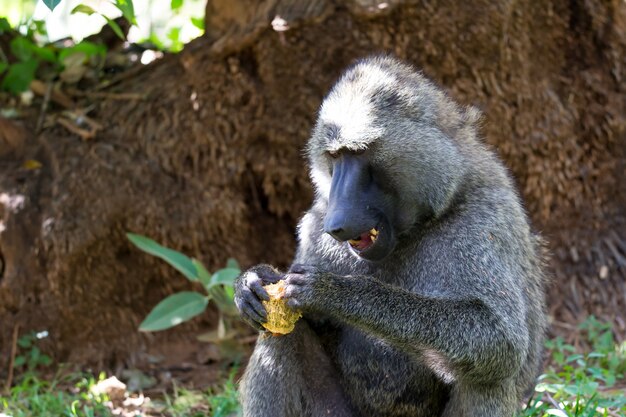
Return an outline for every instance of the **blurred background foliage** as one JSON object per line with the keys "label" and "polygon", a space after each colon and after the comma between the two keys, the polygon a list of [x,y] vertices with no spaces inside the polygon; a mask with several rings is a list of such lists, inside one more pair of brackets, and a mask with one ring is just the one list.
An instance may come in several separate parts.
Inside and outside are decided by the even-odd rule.
{"label": "blurred background foliage", "polygon": [[[122,16],[122,11],[116,6],[116,2],[105,0],[61,0],[52,12],[42,1],[32,0],[4,0],[0,5],[0,16],[4,16],[12,27],[19,29],[21,33],[26,34],[32,25],[38,25],[39,29],[36,34],[36,39],[41,43],[54,42],[69,38],[75,42],[79,42],[88,36],[98,33],[107,22],[103,16],[112,19]],[[127,41],[133,43],[152,42],[163,49],[177,51],[186,43],[202,34],[205,3],[203,0],[135,0],[129,3],[133,5],[136,23],[128,32]],[[87,6],[98,12],[98,14],[70,13],[79,5]]]}

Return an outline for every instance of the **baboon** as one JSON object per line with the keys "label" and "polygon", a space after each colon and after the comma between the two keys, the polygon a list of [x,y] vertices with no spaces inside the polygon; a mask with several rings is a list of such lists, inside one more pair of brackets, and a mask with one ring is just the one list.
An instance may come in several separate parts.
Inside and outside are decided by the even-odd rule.
{"label": "baboon", "polygon": [[307,150],[316,199],[298,224],[298,249],[291,269],[284,274],[265,264],[251,268],[236,280],[235,300],[244,320],[261,330],[267,315],[260,301],[269,298],[262,285],[285,279],[287,304],[304,312],[293,333],[279,337],[261,334],[244,375],[240,388],[244,417],[316,417],[320,416],[405,417],[511,417],[533,388],[540,369],[545,328],[543,250],[540,238],[530,231],[529,222],[509,174],[493,152],[478,137],[478,110],[461,107],[411,66],[388,56],[375,56],[357,62],[342,75],[323,102]]}

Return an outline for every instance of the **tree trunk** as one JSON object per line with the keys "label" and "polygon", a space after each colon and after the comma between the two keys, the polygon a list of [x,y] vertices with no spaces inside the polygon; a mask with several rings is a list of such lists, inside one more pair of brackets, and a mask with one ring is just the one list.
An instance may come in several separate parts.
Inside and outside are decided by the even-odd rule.
{"label": "tree trunk", "polygon": [[[57,123],[49,123],[40,135],[34,135],[35,116],[20,126],[15,121],[0,120],[0,247],[4,267],[0,279],[0,357],[7,358],[15,323],[23,330],[50,330],[50,346],[58,359],[75,362],[133,361],[142,348],[170,338],[193,334],[201,320],[183,326],[182,330],[153,335],[138,334],[136,327],[153,305],[166,295],[189,286],[174,270],[130,246],[124,235],[127,231],[143,234],[200,259],[212,269],[222,266],[228,257],[237,258],[244,267],[263,261],[285,267],[293,256],[295,223],[312,199],[302,151],[323,96],[340,72],[357,58],[373,53],[392,53],[417,65],[459,101],[484,110],[484,139],[497,150],[515,176],[535,226],[549,242],[556,279],[549,300],[557,333],[591,313],[616,321],[618,333],[624,334],[626,255],[626,190],[624,186],[626,7],[622,0],[476,1],[353,1],[211,0],[207,6],[207,33],[180,53],[131,70],[104,89],[95,104],[90,116],[103,125],[95,138],[84,141]],[[41,161],[41,169],[25,169],[24,160]],[[144,99],[120,98],[119,92],[139,94]]]}

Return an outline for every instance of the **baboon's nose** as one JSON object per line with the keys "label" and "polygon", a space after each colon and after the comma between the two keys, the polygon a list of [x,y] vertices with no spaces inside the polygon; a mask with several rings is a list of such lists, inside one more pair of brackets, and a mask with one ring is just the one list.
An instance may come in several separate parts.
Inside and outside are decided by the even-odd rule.
{"label": "baboon's nose", "polygon": [[343,231],[343,223],[344,223],[343,219],[340,219],[339,216],[328,214],[325,220],[324,225],[324,232],[327,233],[337,240],[341,240],[340,237]]}
{"label": "baboon's nose", "polygon": [[353,238],[360,232],[357,230],[355,230],[351,227],[346,227],[346,221],[345,216],[336,214],[330,216],[326,221],[324,227],[324,231],[329,234],[335,239],[342,242]]}

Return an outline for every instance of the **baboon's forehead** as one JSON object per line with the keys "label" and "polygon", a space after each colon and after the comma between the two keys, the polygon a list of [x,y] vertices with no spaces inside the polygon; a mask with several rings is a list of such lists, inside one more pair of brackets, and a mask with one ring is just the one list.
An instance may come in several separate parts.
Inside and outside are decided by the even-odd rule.
{"label": "baboon's forehead", "polygon": [[411,93],[399,79],[398,74],[380,66],[370,63],[364,63],[358,65],[350,70],[338,81],[322,104],[319,116],[319,120],[326,149],[334,150],[346,147],[350,149],[358,150],[366,147],[384,133],[384,125],[381,121],[381,115],[392,113],[400,108],[410,106]]}

